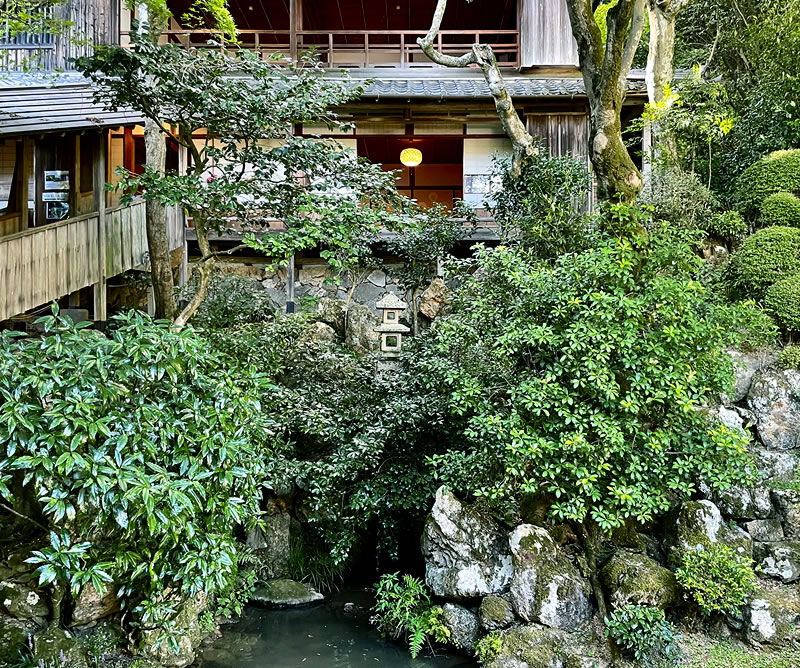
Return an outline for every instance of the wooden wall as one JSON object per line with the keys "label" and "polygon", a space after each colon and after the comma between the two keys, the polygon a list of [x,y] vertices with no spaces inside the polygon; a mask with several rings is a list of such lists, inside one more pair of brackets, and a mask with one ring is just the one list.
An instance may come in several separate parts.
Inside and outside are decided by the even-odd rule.
{"label": "wooden wall", "polygon": [[528,131],[543,142],[552,156],[562,156],[569,155],[588,164],[589,154],[589,120],[588,115],[575,113],[532,113],[526,115],[527,127]]}
{"label": "wooden wall", "polygon": [[573,37],[565,0],[519,0],[520,50],[521,67],[550,66],[578,66],[577,46]]}
{"label": "wooden wall", "polygon": [[[62,35],[18,35],[12,39],[6,41],[0,25],[0,69],[13,71],[26,69],[61,70],[73,69],[69,59],[91,54],[93,44],[108,44],[119,43],[121,0],[68,0],[54,9],[57,15],[69,23]],[[4,43],[8,44],[10,48],[3,48]]]}

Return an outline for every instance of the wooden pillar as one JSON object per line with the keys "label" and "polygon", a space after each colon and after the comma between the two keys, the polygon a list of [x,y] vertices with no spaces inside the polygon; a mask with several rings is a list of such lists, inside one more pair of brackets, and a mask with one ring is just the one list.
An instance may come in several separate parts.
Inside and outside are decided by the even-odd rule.
{"label": "wooden pillar", "polygon": [[29,182],[31,173],[32,143],[32,138],[25,136],[21,142],[21,149],[17,163],[16,202],[20,217],[20,231],[27,229],[29,225],[28,219]]}
{"label": "wooden pillar", "polygon": [[106,178],[106,166],[108,147],[108,130],[103,130],[97,143],[93,163],[93,183],[94,207],[98,214],[98,282],[93,285],[94,305],[94,311],[93,316],[95,321],[103,323],[107,320],[106,250],[105,218],[106,200],[105,188]]}
{"label": "wooden pillar", "polygon": [[125,127],[123,136],[124,140],[123,151],[123,167],[130,172],[135,172],[135,143],[133,135],[133,131],[131,127]]}
{"label": "wooden pillar", "polygon": [[286,305],[286,313],[290,314],[295,312],[295,276],[294,278],[295,270],[295,255],[291,254],[288,260],[286,279],[287,302]]}
{"label": "wooden pillar", "polygon": [[298,53],[297,42],[298,18],[298,6],[299,0],[290,0],[289,5],[289,15],[290,33],[289,37],[290,45],[290,57],[296,61]]}

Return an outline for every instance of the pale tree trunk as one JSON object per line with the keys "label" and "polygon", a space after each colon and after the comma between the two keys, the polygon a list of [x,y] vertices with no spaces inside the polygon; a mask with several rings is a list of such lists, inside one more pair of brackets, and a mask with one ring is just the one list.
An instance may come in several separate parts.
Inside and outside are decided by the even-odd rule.
{"label": "pale tree trunk", "polygon": [[205,299],[217,256],[212,252],[209,241],[207,222],[204,215],[192,212],[193,226],[195,230],[199,249],[201,254],[201,259],[194,265],[194,269],[198,274],[199,278],[195,294],[179,315],[174,319],[173,328],[179,330],[185,326]]}
{"label": "pale tree trunk", "polygon": [[[166,208],[159,202],[147,198],[145,205],[146,217],[146,226],[156,317],[173,320],[176,316],[177,310],[174,292],[174,283],[166,224]],[[165,160],[166,154],[165,137],[160,123],[152,119],[146,119],[144,132],[146,163],[163,177],[165,170]],[[147,2],[139,2],[137,7],[140,23],[139,39],[149,39],[153,42],[157,41],[161,27],[151,22],[151,13]]]}
{"label": "pale tree trunk", "polygon": [[607,13],[607,37],[605,45],[594,17],[591,0],[566,0],[573,34],[577,42],[579,59],[590,110],[590,156],[595,172],[600,198],[630,203],[634,201],[642,185],[641,177],[622,140],[620,115],[626,91],[627,79],[644,25],[644,0],[621,0]]}

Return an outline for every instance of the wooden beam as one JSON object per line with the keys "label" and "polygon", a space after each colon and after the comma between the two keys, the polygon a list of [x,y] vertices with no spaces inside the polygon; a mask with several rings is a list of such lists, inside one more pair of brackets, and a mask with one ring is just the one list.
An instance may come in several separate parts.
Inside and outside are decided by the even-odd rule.
{"label": "wooden beam", "polygon": [[[290,47],[290,56],[292,60],[296,60],[298,55],[297,42],[298,18],[298,0],[290,0],[289,9],[289,13],[290,33],[289,37]],[[300,14],[302,16],[301,11]]]}
{"label": "wooden beam", "polygon": [[93,287],[94,304],[93,317],[95,321],[103,323],[107,320],[106,246],[105,221],[106,197],[105,188],[106,178],[108,146],[108,131],[102,131],[95,148],[93,178],[94,207],[98,213],[98,281]]}

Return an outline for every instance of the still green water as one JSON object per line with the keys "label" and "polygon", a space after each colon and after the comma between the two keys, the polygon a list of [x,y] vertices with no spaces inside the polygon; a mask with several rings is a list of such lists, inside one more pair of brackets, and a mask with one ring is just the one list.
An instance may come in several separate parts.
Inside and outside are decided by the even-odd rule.
{"label": "still green water", "polygon": [[249,607],[238,624],[223,627],[223,635],[205,647],[195,666],[205,668],[228,668],[240,666],[250,668],[362,668],[366,667],[405,668],[473,668],[478,664],[464,657],[439,654],[412,660],[404,647],[385,641],[364,622],[342,614],[341,609],[330,604],[310,608],[283,610],[268,610]]}

